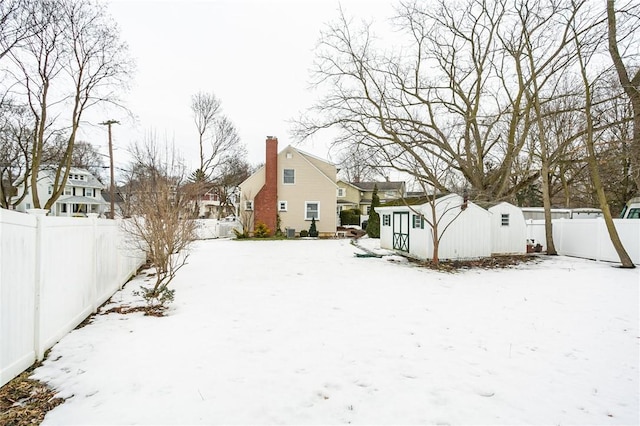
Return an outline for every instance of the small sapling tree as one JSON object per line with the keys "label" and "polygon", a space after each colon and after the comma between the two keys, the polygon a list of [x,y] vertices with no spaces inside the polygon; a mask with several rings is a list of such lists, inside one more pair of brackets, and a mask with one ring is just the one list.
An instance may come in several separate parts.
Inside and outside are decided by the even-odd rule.
{"label": "small sapling tree", "polygon": [[316,226],[315,217],[312,217],[312,221],[310,226],[308,235],[311,237],[318,237],[318,232]]}
{"label": "small sapling tree", "polygon": [[374,190],[372,196],[372,201],[370,209],[369,214],[366,230],[367,234],[372,238],[380,238],[380,221],[379,214],[375,210],[375,208],[380,206],[380,200],[378,194],[378,190],[377,185],[374,185]]}
{"label": "small sapling tree", "polygon": [[146,253],[148,263],[155,268],[154,283],[148,287],[142,286],[138,294],[142,296],[147,303],[146,314],[161,315],[173,299],[175,290],[168,287],[178,271],[186,264],[189,255],[188,248],[196,238],[196,222],[187,218],[189,197],[184,190],[184,168],[172,149],[168,149],[163,152],[150,137],[145,143],[134,146],[131,151],[133,159],[129,172],[127,185],[131,188],[130,195],[127,200],[129,210],[132,214],[131,218],[123,221],[123,227],[133,245]]}

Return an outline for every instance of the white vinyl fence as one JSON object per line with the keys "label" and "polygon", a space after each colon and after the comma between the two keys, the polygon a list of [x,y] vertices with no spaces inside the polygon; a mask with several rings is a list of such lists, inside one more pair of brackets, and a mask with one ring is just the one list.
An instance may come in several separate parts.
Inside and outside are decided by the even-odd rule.
{"label": "white vinyl fence", "polygon": [[28,214],[0,209],[0,387],[26,369],[34,362],[43,358],[45,352],[92,313],[128,281],[143,263],[145,258],[143,253],[128,246],[123,232],[118,221],[96,218],[48,217],[43,212]]}
{"label": "white vinyl fence", "polygon": [[[558,253],[564,255],[610,262],[621,262],[612,244],[603,217],[593,219],[552,219],[554,244]],[[614,223],[621,240],[627,252],[634,263],[640,266],[640,220],[628,219],[613,219]],[[527,221],[527,238],[543,246],[543,252],[547,248],[545,235],[544,220],[531,220]]]}
{"label": "white vinyl fence", "polygon": [[234,237],[233,229],[237,229],[242,232],[242,227],[240,223],[236,221],[222,221],[214,219],[196,219],[197,226],[196,231],[198,239],[205,240],[203,239],[225,238]]}

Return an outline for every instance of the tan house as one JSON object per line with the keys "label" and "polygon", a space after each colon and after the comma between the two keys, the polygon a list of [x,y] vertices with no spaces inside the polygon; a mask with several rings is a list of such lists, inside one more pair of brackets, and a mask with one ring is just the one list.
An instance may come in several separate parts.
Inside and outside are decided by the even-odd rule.
{"label": "tan house", "polygon": [[378,194],[381,204],[402,198],[406,196],[405,189],[405,183],[401,181],[363,182],[347,182],[339,179],[338,184],[338,205],[340,210],[351,209],[355,208],[360,209],[363,216],[368,216],[370,207],[372,202],[374,187],[377,186]]}
{"label": "tan house", "polygon": [[289,146],[278,152],[278,140],[274,137],[267,137],[265,165],[243,182],[240,186],[239,220],[249,229],[253,231],[258,223],[262,222],[269,228],[272,234],[279,228],[283,233],[299,235],[300,230],[309,230],[313,218],[315,218],[317,230],[321,236],[335,236],[337,223],[336,210],[336,167],[327,161]]}

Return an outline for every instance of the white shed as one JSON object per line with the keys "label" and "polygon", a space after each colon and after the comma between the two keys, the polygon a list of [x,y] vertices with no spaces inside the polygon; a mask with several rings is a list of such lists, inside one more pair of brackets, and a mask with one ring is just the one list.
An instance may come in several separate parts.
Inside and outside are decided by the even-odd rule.
{"label": "white shed", "polygon": [[[435,216],[438,223],[438,234],[440,235],[439,260],[452,259],[471,259],[491,256],[491,213],[471,202],[467,202],[466,210],[462,208],[463,198],[454,193],[435,199]],[[379,207],[375,209],[380,215],[380,244],[381,248],[403,252],[418,259],[429,260],[433,258],[433,230],[429,223],[433,221],[433,205],[428,201],[421,204],[396,206]]]}
{"label": "white shed", "polygon": [[487,209],[492,213],[491,222],[491,250],[492,254],[526,254],[526,248],[527,230],[523,211],[518,207],[506,202],[502,202]]}

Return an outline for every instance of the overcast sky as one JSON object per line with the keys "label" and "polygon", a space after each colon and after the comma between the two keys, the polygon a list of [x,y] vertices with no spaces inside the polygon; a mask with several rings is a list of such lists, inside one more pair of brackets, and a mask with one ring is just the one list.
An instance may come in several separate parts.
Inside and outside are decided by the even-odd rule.
{"label": "overcast sky", "polygon": [[[253,164],[264,162],[264,142],[267,135],[278,136],[280,149],[291,143],[289,121],[310,106],[317,97],[309,85],[316,43],[325,24],[337,17],[340,3],[348,15],[359,18],[383,20],[391,14],[391,1],[331,0],[277,0],[139,1],[109,0],[110,12],[120,26],[122,39],[128,43],[131,56],[136,60],[137,68],[130,92],[125,97],[127,105],[136,117],[135,121],[120,113],[103,119],[118,119],[122,124],[113,128],[116,161],[126,155],[125,150],[131,141],[142,138],[152,129],[160,139],[172,139],[192,166],[197,158],[197,135],[190,108],[191,96],[199,91],[212,92],[221,100],[224,112],[234,123],[249,152],[248,161]],[[327,158],[327,138],[317,138],[311,143],[299,146],[306,151]],[[97,141],[98,145],[106,148],[106,130],[98,127],[96,139],[103,135],[105,142]]]}

